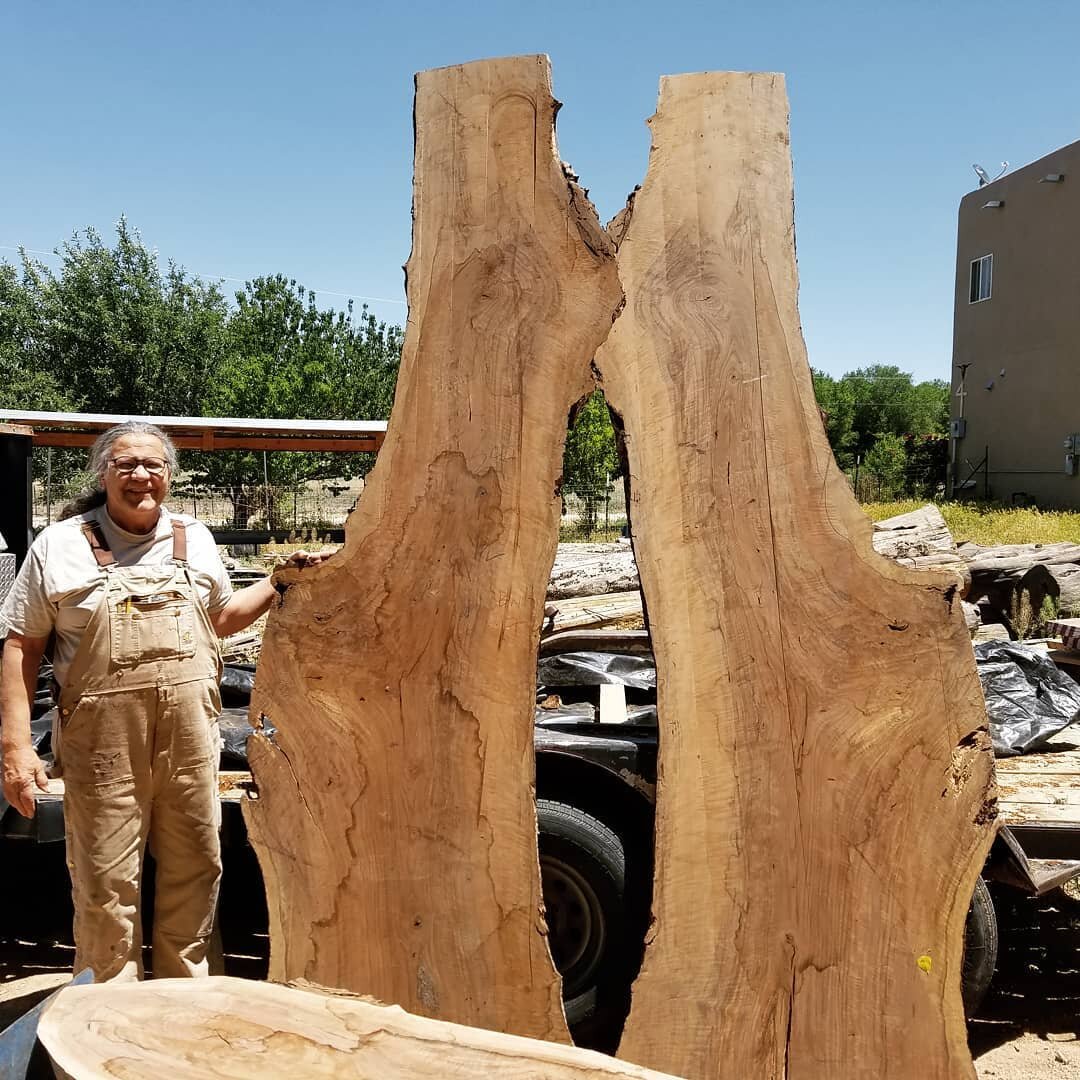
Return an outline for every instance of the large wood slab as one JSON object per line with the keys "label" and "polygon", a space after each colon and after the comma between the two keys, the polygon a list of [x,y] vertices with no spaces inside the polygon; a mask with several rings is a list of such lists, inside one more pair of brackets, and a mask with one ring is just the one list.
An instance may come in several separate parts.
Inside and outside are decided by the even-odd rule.
{"label": "large wood slab", "polygon": [[38,1032],[60,1076],[76,1080],[220,1080],[224,1078],[378,1078],[382,1080],[418,1080],[434,1077],[489,1077],[495,1080],[664,1080],[663,1075],[623,1063],[601,1054],[414,1016],[399,1008],[303,989],[217,976],[207,980],[157,980],[147,983],[117,983],[64,989],[43,1016]]}
{"label": "large wood slab", "polygon": [[384,447],[348,528],[345,548],[323,567],[282,578],[286,594],[268,624],[252,708],[277,729],[273,738],[254,739],[249,758],[262,796],[245,811],[268,886],[272,979],[298,978],[367,993],[424,1015],[545,1038],[567,1039],[558,981],[547,947],[536,850],[532,732],[536,646],[558,533],[561,460],[569,410],[592,386],[591,361],[621,300],[612,249],[583,193],[564,174],[555,150],[549,66],[545,57],[521,57],[424,72],[417,79],[413,250],[407,268],[410,312],[395,403]]}
{"label": "large wood slab", "polygon": [[597,360],[608,401],[622,415],[629,453],[635,547],[659,670],[660,751],[653,925],[620,1052],[628,1060],[688,1076],[804,1080],[973,1077],[959,993],[964,917],[994,824],[993,759],[955,574],[907,570],[873,553],[870,526],[833,462],[816,408],[798,316],[787,104],[782,77],[768,74],[705,74],[662,79],[648,174],[630,209],[612,224],[626,304]]}

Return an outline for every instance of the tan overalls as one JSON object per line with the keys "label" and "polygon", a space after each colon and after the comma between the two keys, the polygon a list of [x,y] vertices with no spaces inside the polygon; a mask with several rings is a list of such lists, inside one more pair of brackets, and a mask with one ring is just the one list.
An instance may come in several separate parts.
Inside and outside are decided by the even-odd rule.
{"label": "tan overalls", "polygon": [[105,591],[90,619],[61,692],[53,747],[65,781],[64,817],[75,914],[75,972],[92,967],[96,980],[141,977],[140,882],[147,841],[157,863],[152,967],[156,977],[207,975],[207,953],[221,872],[217,786],[221,665],[218,641],[187,565],[185,525],[173,520],[173,564],[118,566],[97,523],[82,526],[105,579]]}

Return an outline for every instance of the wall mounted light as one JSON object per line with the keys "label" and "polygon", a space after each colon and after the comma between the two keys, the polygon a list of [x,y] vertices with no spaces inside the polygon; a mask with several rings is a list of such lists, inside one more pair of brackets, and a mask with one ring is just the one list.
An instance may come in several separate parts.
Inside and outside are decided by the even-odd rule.
{"label": "wall mounted light", "polygon": [[993,208],[1003,208],[1005,204],[1004,200],[990,200],[983,204],[982,209]]}
{"label": "wall mounted light", "polygon": [[1043,176],[1036,182],[1041,183],[1061,183],[1065,178],[1065,174],[1059,173],[1051,173]]}

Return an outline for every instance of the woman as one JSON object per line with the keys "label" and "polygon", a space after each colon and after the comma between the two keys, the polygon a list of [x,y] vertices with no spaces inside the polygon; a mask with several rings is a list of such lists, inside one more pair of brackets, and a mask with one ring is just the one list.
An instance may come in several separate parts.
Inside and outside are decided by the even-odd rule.
{"label": "woman", "polygon": [[[100,485],[73,516],[46,528],[33,544],[0,615],[9,628],[0,673],[0,737],[4,797],[25,817],[34,813],[34,787],[47,788],[45,767],[30,745],[30,716],[40,662],[51,634],[55,633],[54,671],[59,690],[52,749],[65,780],[64,809],[75,912],[76,972],[90,966],[97,980],[141,977],[140,889],[143,854],[148,842],[157,863],[153,955],[156,977],[206,975],[207,953],[221,871],[217,783],[220,656],[218,638],[240,631],[269,609],[276,594],[269,578],[234,593],[210,532],[192,517],[170,514],[163,505],[176,465],[176,452],[166,433],[152,425],[132,420],[104,432],[90,452],[90,467]],[[326,556],[291,555],[294,566],[318,562]]]}

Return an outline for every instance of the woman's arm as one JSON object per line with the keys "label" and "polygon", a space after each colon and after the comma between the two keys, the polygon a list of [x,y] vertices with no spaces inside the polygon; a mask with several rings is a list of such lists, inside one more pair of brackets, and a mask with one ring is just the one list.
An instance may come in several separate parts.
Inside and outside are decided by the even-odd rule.
{"label": "woman's arm", "polygon": [[3,757],[3,791],[5,799],[22,815],[29,818],[34,814],[34,785],[43,790],[47,790],[48,782],[44,764],[31,747],[31,709],[36,690],[39,667],[48,641],[48,637],[36,638],[9,633],[3,649],[3,662],[0,666],[0,751]]}

